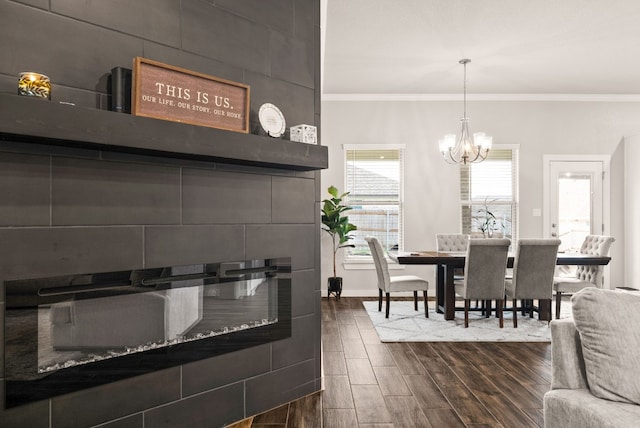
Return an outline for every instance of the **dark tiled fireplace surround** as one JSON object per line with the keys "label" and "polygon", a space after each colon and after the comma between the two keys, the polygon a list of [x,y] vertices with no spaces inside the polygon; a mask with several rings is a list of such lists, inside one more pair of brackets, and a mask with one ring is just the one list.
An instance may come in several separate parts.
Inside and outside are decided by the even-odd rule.
{"label": "dark tiled fireplace surround", "polygon": [[[3,242],[0,295],[13,292],[20,281],[103,272],[138,272],[150,269],[291,257],[291,272],[278,281],[278,327],[269,333],[270,325],[238,331],[235,345],[224,335],[62,369],[44,378],[64,380],[65,373],[77,374],[100,368],[100,380],[81,391],[16,407],[20,412],[5,411],[3,421],[17,425],[37,421],[29,426],[89,426],[116,420],[140,427],[143,415],[145,425],[198,415],[218,426],[250,416],[320,389],[319,324],[319,221],[319,169],[328,167],[326,147],[148,119],[92,109],[66,106],[0,93],[0,108],[3,112],[0,133],[4,194],[0,238]],[[10,406],[51,395],[46,388],[30,390],[24,398],[8,380],[6,400]],[[8,298],[0,303],[7,315],[14,301]],[[77,389],[77,385],[53,388],[63,393]],[[10,365],[11,355],[3,351],[2,366]],[[175,420],[167,425],[181,426]]]}

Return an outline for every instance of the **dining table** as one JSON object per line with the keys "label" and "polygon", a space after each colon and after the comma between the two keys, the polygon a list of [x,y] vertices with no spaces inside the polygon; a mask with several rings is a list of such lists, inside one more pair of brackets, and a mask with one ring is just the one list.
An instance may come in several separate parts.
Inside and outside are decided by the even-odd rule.
{"label": "dining table", "polygon": [[[389,251],[389,257],[401,265],[433,265],[437,266],[436,281],[436,311],[444,314],[445,320],[454,320],[455,309],[454,270],[465,267],[466,252],[411,251]],[[607,256],[590,255],[581,253],[558,253],[556,265],[606,265],[610,262],[611,258]],[[540,320],[550,320],[550,300],[541,300],[539,306]],[[512,269],[514,261],[514,255],[510,253],[507,259],[507,267]]]}

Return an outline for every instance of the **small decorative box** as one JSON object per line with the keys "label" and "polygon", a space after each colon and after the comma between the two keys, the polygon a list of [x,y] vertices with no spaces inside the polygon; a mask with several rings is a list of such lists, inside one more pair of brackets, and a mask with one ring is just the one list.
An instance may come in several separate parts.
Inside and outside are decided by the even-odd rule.
{"label": "small decorative box", "polygon": [[302,124],[290,127],[290,141],[301,142],[311,144],[317,144],[317,134],[316,127],[311,125]]}

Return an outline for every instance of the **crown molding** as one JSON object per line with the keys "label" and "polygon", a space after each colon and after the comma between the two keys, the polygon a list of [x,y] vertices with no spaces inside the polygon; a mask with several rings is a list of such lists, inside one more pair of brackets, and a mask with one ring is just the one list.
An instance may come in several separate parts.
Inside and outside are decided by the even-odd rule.
{"label": "crown molding", "polygon": [[[579,102],[640,102],[640,94],[467,94],[467,101],[530,101]],[[329,94],[322,94],[321,100],[324,101],[461,101],[463,98],[462,94],[361,94],[357,93],[345,94]]]}

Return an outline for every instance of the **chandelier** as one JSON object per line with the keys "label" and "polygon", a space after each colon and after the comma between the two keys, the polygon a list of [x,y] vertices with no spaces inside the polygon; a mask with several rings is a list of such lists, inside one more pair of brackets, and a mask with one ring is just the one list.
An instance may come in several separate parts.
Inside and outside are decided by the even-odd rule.
{"label": "chandelier", "polygon": [[461,163],[465,165],[470,163],[483,161],[487,157],[492,145],[492,137],[482,132],[477,132],[473,134],[473,138],[469,135],[468,124],[469,119],[466,113],[466,66],[472,60],[468,59],[462,59],[458,62],[464,66],[464,115],[460,120],[462,124],[460,138],[456,141],[456,134],[450,134],[445,135],[439,141],[439,148],[445,161],[451,164],[456,164]]}

